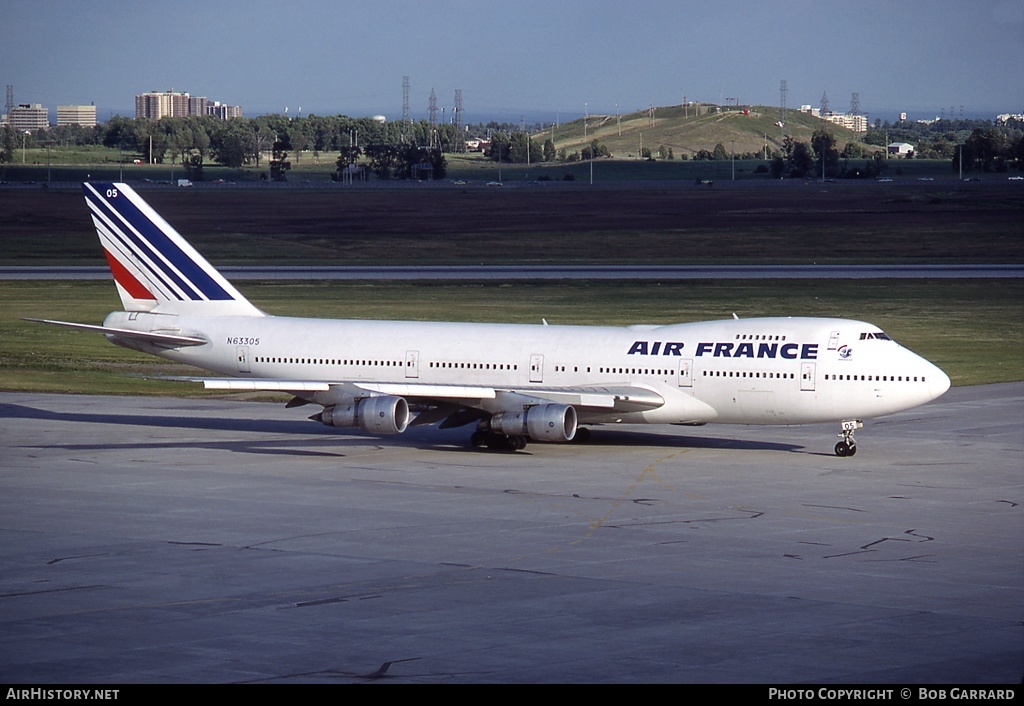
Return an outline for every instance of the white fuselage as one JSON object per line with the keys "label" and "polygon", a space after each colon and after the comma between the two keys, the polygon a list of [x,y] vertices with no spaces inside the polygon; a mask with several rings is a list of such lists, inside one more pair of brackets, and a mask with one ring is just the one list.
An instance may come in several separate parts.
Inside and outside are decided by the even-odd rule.
{"label": "white fuselage", "polygon": [[[105,326],[200,336],[209,341],[207,345],[178,348],[136,343],[127,345],[223,375],[249,379],[376,383],[427,391],[431,385],[481,387],[517,392],[616,388],[625,386],[652,391],[664,399],[663,405],[639,412],[580,408],[580,422],[794,424],[861,419],[894,413],[933,400],[949,388],[949,379],[938,367],[889,339],[874,325],[854,320],[813,318],[738,319],[659,326],[606,327],[342,320],[242,316],[210,317],[117,312],[108,316]],[[323,405],[340,401],[312,392],[308,398]]]}

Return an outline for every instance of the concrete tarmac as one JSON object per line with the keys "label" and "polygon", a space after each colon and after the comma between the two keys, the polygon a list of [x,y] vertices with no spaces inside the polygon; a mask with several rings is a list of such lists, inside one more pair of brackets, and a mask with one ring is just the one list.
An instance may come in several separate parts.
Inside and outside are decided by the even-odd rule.
{"label": "concrete tarmac", "polygon": [[684,682],[791,684],[1020,684],[1024,667],[1024,383],[954,389],[928,406],[865,424],[854,458],[834,457],[832,425],[802,427],[596,428],[588,445],[531,444],[523,453],[495,453],[466,447],[469,430],[418,429],[387,440],[322,427],[304,418],[313,411],[252,402],[0,393],[0,683],[241,683]]}

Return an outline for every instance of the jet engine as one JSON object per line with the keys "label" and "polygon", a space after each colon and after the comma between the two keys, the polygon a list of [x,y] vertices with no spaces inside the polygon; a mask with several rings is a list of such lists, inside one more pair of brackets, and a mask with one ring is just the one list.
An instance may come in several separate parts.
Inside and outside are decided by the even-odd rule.
{"label": "jet engine", "polygon": [[537,441],[564,442],[571,441],[576,434],[578,419],[574,407],[566,405],[547,404],[528,407],[521,410],[502,412],[491,417],[490,426],[492,431],[510,436],[527,436]]}
{"label": "jet engine", "polygon": [[397,434],[405,431],[409,423],[410,415],[408,403],[404,398],[392,396],[376,396],[357,400],[351,405],[333,405],[325,407],[322,413],[316,417],[325,425],[342,428],[357,426],[365,432],[384,435]]}

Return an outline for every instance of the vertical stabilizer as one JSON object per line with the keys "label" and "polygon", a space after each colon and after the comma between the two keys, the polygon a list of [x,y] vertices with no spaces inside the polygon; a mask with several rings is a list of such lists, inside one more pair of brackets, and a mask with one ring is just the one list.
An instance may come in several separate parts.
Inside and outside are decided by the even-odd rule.
{"label": "vertical stabilizer", "polygon": [[170,313],[192,313],[208,315],[240,315],[259,316],[264,315],[250,303],[201,255],[130,187],[122,183],[84,183],[82,189],[124,307],[125,311],[156,311]]}

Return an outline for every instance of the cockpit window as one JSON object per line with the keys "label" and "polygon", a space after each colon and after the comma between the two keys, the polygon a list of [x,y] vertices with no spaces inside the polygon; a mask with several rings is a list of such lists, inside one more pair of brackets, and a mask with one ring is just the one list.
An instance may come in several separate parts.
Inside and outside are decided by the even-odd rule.
{"label": "cockpit window", "polygon": [[880,331],[875,332],[862,332],[860,335],[860,340],[869,340],[873,339],[880,340],[892,340],[888,335]]}

